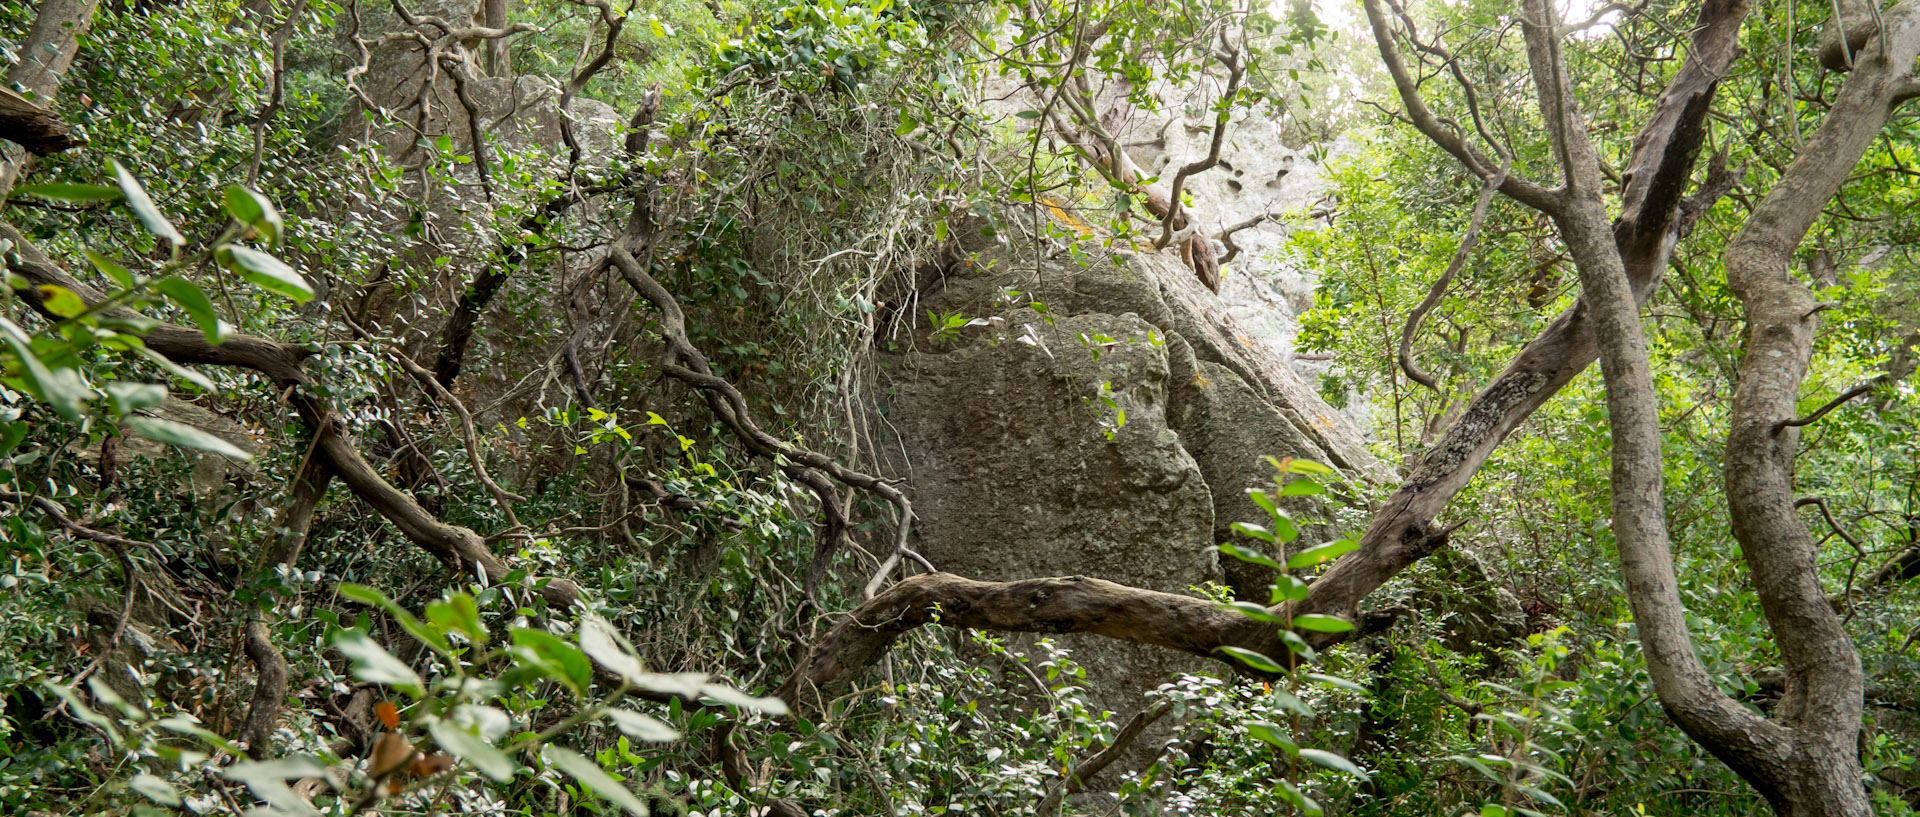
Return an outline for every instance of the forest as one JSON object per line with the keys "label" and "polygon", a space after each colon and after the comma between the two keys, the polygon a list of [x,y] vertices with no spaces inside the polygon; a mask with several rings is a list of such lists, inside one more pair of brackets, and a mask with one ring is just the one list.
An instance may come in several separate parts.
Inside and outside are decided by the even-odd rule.
{"label": "forest", "polygon": [[1920,0],[147,0],[10,0],[0,13],[0,815],[168,815],[998,815],[1898,817],[1920,810],[1920,144]]}

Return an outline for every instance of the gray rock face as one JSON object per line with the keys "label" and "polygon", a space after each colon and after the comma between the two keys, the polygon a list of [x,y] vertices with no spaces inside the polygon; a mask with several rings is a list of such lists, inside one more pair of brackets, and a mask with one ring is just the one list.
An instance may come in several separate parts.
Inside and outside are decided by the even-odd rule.
{"label": "gray rock face", "polygon": [[[970,323],[959,331],[933,332],[924,318],[898,330],[898,341],[881,358],[880,409],[892,439],[880,440],[888,474],[907,477],[919,519],[915,529],[921,551],[941,570],[988,580],[1083,574],[1170,593],[1232,579],[1263,595],[1268,578],[1219,563],[1213,549],[1233,522],[1265,519],[1244,489],[1270,485],[1276,473],[1263,457],[1302,457],[1336,466],[1356,478],[1378,473],[1357,429],[1324,403],[1265,345],[1252,337],[1173,255],[1125,253],[1089,260],[1019,258],[991,247],[936,280],[922,282],[913,314],[959,315]],[[1177,671],[1201,667],[1201,660],[1085,636],[1058,639],[1088,668],[1097,703],[1124,714],[1139,708],[1139,696]],[[1292,508],[1305,516],[1319,515],[1309,499]]]}
{"label": "gray rock face", "polygon": [[[1033,331],[1031,343],[977,339],[930,343],[901,362],[887,414],[909,452],[919,452],[901,472],[911,477],[926,555],[944,570],[987,580],[1075,572],[1173,591],[1213,576],[1210,553],[1211,498],[1195,462],[1166,423],[1168,364],[1165,352],[1147,339],[1154,328],[1136,314],[1089,313],[1059,319],[1053,326],[1036,320],[1021,326]],[[1114,337],[1095,359],[1080,337]],[[1142,543],[1159,542],[1153,557],[1143,559]]]}

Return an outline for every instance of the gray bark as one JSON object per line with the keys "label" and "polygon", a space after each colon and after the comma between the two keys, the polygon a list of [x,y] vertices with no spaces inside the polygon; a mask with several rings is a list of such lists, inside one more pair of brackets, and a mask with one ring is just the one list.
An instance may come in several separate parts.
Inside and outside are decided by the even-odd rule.
{"label": "gray bark", "polygon": [[[40,6],[26,40],[20,47],[21,60],[8,70],[4,85],[21,90],[30,103],[49,112],[53,111],[52,102],[77,52],[79,38],[90,26],[98,0],[45,0]],[[12,157],[0,152],[0,202],[4,202],[19,177],[25,173],[32,161],[31,152]]]}

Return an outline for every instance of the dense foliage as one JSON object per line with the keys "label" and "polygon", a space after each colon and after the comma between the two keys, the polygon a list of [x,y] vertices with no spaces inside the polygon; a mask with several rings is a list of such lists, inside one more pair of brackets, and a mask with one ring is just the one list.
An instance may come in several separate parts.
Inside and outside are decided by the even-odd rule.
{"label": "dense foliage", "polygon": [[[1743,815],[1766,809],[1764,797],[1670,721],[1654,690],[1614,545],[1607,396],[1598,366],[1577,377],[1502,443],[1444,516],[1451,543],[1367,596],[1391,625],[1292,609],[1488,384],[1581,293],[1566,244],[1550,218],[1503,197],[1471,217],[1481,180],[1406,122],[1355,10],[1301,2],[921,4],[895,0],[418,3],[54,1],[0,6],[0,54],[17,97],[56,113],[87,145],[31,158],[7,145],[0,333],[0,812],[11,814],[433,814],[1481,814]],[[1222,646],[1208,671],[1170,677],[1129,712],[1103,708],[1101,671],[1044,637],[963,627],[915,629],[824,705],[782,687],[808,667],[809,650],[912,560],[909,504],[878,472],[879,339],[953,340],[990,319],[920,311],[923,274],[974,247],[1093,265],[1112,249],[1179,254],[1207,284],[1285,266],[1320,276],[1296,351],[1330,361],[1316,384],[1327,402],[1367,418],[1385,481],[1281,457],[1237,532],[1264,546],[1220,549],[1273,575],[1270,603],[1237,602],[1219,585],[1183,589],[1279,634],[1285,656]],[[1819,576],[1866,670],[1859,781],[1880,815],[1920,809],[1920,396],[1914,385],[1920,294],[1911,211],[1920,124],[1897,112],[1794,256],[1822,304],[1795,468],[1796,507],[1818,540]],[[1747,318],[1724,270],[1726,248],[1832,108],[1842,75],[1817,65],[1820,10],[1767,2],[1741,28],[1741,54],[1711,101],[1705,167],[1738,171],[1689,226],[1644,314],[1659,404],[1667,519],[1690,633],[1714,684],[1743,708],[1769,714],[1793,685],[1734,538],[1722,470]],[[1289,238],[1273,257],[1207,262],[1230,237],[1171,172],[1139,168],[1107,111],[1187,107],[1201,124],[1262,122],[1330,157],[1321,200],[1278,218]],[[1510,1],[1394,5],[1454,73],[1423,78],[1427,103],[1459,130],[1500,135],[1516,170],[1555,162]],[[1655,0],[1568,30],[1565,53],[1602,159],[1619,169],[1685,46],[1697,5]],[[1478,243],[1407,342],[1402,329],[1472,230]],[[91,22],[65,44],[37,45],[36,19],[75,7]],[[31,87],[22,68],[65,46],[76,55],[55,83]],[[253,342],[272,347],[253,363],[165,351]],[[1438,385],[1416,384],[1396,355],[1405,344]],[[1517,602],[1511,627],[1489,623],[1488,597]],[[1128,422],[1111,398],[1106,437]]]}

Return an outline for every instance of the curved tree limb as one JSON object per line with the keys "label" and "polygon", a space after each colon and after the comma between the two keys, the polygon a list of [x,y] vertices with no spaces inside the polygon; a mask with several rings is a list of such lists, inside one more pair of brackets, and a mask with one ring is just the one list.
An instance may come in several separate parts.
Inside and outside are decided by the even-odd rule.
{"label": "curved tree limb", "polygon": [[[501,246],[499,263],[482,266],[462,288],[453,310],[441,331],[433,367],[435,381],[450,389],[461,372],[474,334],[485,311],[510,278],[531,261],[535,247],[546,235],[549,228],[561,219],[582,193],[577,183],[569,183],[520,221],[520,234]],[[624,148],[630,159],[644,153],[649,140],[654,116],[661,99],[661,88],[656,85],[647,99],[630,119]],[[561,105],[563,126],[571,128],[565,112],[570,97]],[[582,381],[577,386],[583,400],[588,390]],[[588,74],[576,78],[583,87]],[[573,348],[571,342],[566,349],[571,356]]]}
{"label": "curved tree limb", "polygon": [[1402,330],[1398,351],[1398,363],[1410,379],[1436,392],[1441,390],[1435,379],[1419,367],[1411,353],[1412,341],[1427,313],[1437,306],[1444,297],[1452,281],[1463,267],[1470,254],[1486,217],[1492,198],[1504,181],[1511,166],[1509,158],[1495,175],[1486,178],[1471,214],[1469,224],[1451,261],[1423,299],[1409,315]]}
{"label": "curved tree limb", "polygon": [[1729,422],[1724,471],[1732,528],[1778,648],[1788,682],[1773,720],[1790,734],[1777,776],[1761,777],[1735,767],[1784,814],[1868,815],[1872,810],[1859,783],[1860,766],[1856,747],[1863,710],[1864,673],[1851,639],[1822,587],[1812,535],[1794,509],[1793,480],[1799,434],[1791,423],[1813,353],[1818,311],[1812,291],[1792,274],[1792,255],[1902,102],[1920,56],[1920,0],[1904,0],[1886,11],[1852,62],[1852,71],[1818,129],[1726,247],[1727,280],[1746,312],[1747,332]]}
{"label": "curved tree limb", "polygon": [[1141,589],[1081,576],[987,583],[944,573],[925,573],[902,580],[847,614],[815,642],[792,676],[773,694],[792,705],[816,711],[849,685],[857,672],[876,662],[898,638],[916,628],[936,621],[947,626],[1008,632],[1089,633],[1128,642],[1162,647],[1217,660],[1228,660],[1216,650],[1223,646],[1238,646],[1278,658],[1290,655],[1273,627],[1209,600]]}
{"label": "curved tree limb", "polygon": [[[1432,521],[1468,482],[1507,434],[1598,358],[1598,346],[1587,304],[1577,302],[1523,349],[1498,377],[1477,395],[1393,495],[1383,502],[1361,539],[1360,549],[1340,559],[1314,582],[1299,611],[1352,615],[1370,592],[1437,547],[1426,535]],[[1746,0],[1708,0],[1701,7],[1685,61],[1661,93],[1634,143],[1612,237],[1624,264],[1637,304],[1650,298],[1686,220],[1681,216],[1684,195],[1705,134],[1704,122],[1719,81],[1732,63],[1742,22],[1750,9]],[[1484,177],[1486,165],[1427,110],[1421,131],[1448,150]],[[1561,194],[1509,175],[1499,191],[1537,209],[1558,208]],[[1380,0],[1364,0],[1376,39],[1390,66],[1398,63],[1397,48]],[[1425,110],[1416,93],[1402,96],[1407,105]],[[1403,92],[1413,88],[1409,75]],[[1395,79],[1406,75],[1402,64]]]}
{"label": "curved tree limb", "polygon": [[1221,97],[1212,130],[1208,153],[1204,158],[1182,165],[1176,173],[1170,186],[1168,211],[1161,219],[1161,233],[1154,243],[1154,250],[1164,249],[1173,238],[1177,221],[1184,222],[1181,196],[1186,180],[1196,174],[1208,171],[1218,164],[1230,123],[1233,102],[1238,95],[1245,71],[1245,60],[1243,54],[1226,42],[1224,30],[1221,34],[1222,50],[1215,56],[1228,70],[1228,81]]}
{"label": "curved tree limb", "polygon": [[[312,354],[307,348],[251,336],[233,334],[220,344],[209,344],[200,330],[161,322],[145,335],[146,347],[181,365],[214,365],[244,368],[265,376],[288,393],[291,404],[317,436],[316,451],[335,476],[403,533],[409,540],[457,572],[499,583],[512,571],[492,553],[481,536],[470,529],[442,522],[410,495],[391,484],[365,459],[342,419],[325,401],[303,390],[310,382],[301,362]],[[8,260],[10,270],[36,285],[19,291],[20,298],[47,315],[37,285],[54,285],[70,290],[91,306],[106,301],[104,294],[74,279],[46,257],[10,225],[0,222],[0,238],[11,241],[15,250]],[[567,610],[579,596],[573,583],[558,578],[545,580],[538,592],[551,605]],[[114,314],[131,315],[130,310],[116,309]]]}
{"label": "curved tree limb", "polygon": [[[903,558],[915,561],[930,571],[933,566],[907,546],[914,513],[908,496],[888,480],[854,470],[825,455],[789,444],[768,434],[754,423],[743,395],[728,381],[714,374],[703,355],[687,336],[685,312],[670,292],[649,274],[645,266],[619,241],[609,246],[609,260],[631,287],[660,313],[660,331],[666,346],[658,365],[662,371],[702,392],[710,409],[756,455],[785,460],[781,470],[820,493],[805,469],[817,470],[838,482],[875,495],[897,507],[897,519],[893,547],[880,575],[884,576]],[[637,228],[630,228],[628,234],[650,247],[653,233],[651,218],[642,202],[636,205]],[[828,528],[832,527],[836,509],[828,510]],[[837,542],[838,537],[823,541],[823,548]],[[832,495],[830,490],[821,495],[824,500]],[[876,589],[869,584],[869,596]]]}
{"label": "curved tree limb", "polygon": [[[289,690],[289,666],[273,640],[271,629],[273,614],[256,606],[251,609],[245,629],[244,651],[256,667],[257,677],[255,687],[239,737],[247,746],[248,755],[256,760],[270,755],[272,736],[277,729]],[[284,531],[262,561],[265,568],[273,570],[295,568],[304,546],[317,507],[326,492],[333,475],[309,448],[308,457],[296,473],[284,519]]]}

